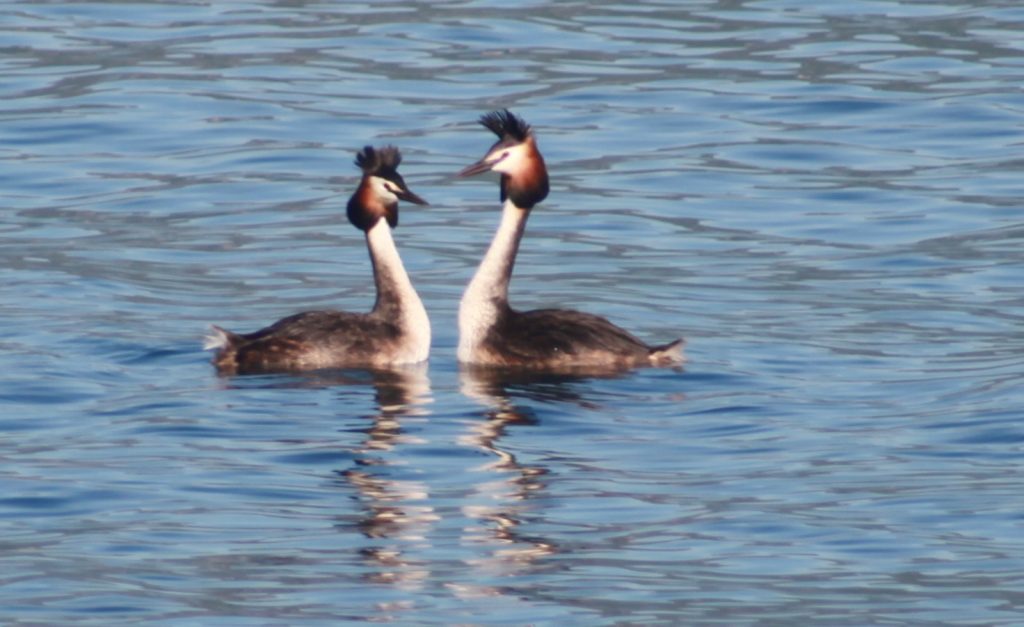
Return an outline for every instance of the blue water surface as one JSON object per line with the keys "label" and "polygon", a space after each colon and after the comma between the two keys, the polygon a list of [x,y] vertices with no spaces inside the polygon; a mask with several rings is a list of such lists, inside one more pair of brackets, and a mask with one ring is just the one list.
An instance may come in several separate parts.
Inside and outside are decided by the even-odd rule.
{"label": "blue water surface", "polygon": [[[364,3],[13,2],[0,7],[0,618],[7,625],[526,624],[1018,624],[1024,614],[1024,322],[1021,146],[1024,141],[1024,11],[1011,1],[856,0],[820,5],[790,0],[642,2],[506,2]],[[499,219],[496,180],[453,178],[492,144],[477,116],[507,106],[533,124],[552,176],[552,194],[533,211],[511,289],[517,307],[564,306],[605,315],[651,343],[686,337],[688,364],[609,377],[490,376],[458,368],[456,305]],[[200,344],[209,323],[247,332],[297,311],[329,307],[366,311],[374,298],[363,238],[344,219],[344,205],[359,175],[351,160],[363,144],[399,145],[405,179],[431,206],[403,206],[397,244],[434,323],[431,363],[394,372],[339,371],[296,376],[216,377]]]}

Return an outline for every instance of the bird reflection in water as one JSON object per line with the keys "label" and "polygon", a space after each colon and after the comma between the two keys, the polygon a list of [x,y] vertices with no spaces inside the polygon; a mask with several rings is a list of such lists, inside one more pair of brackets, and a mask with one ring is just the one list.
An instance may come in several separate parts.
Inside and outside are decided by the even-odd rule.
{"label": "bird reflection in water", "polygon": [[[489,545],[470,565],[482,571],[480,575],[506,577],[523,574],[542,567],[541,560],[560,551],[556,544],[544,538],[524,533],[521,528],[525,517],[536,515],[546,484],[544,478],[549,471],[541,465],[524,463],[512,452],[499,443],[511,428],[539,426],[539,420],[533,409],[513,399],[518,398],[544,403],[570,403],[590,409],[594,408],[575,384],[585,382],[590,376],[571,373],[535,373],[462,364],[460,371],[460,380],[462,393],[485,407],[483,420],[473,422],[459,440],[460,445],[475,447],[488,453],[493,460],[477,468],[476,472],[492,474],[493,479],[475,483],[475,493],[466,498],[476,504],[462,507],[464,516],[480,523],[465,530],[465,542],[477,545]],[[479,586],[462,586],[460,593],[467,596],[500,595],[500,590]]]}
{"label": "bird reflection in water", "polygon": [[373,386],[375,409],[363,431],[365,437],[353,450],[355,468],[335,471],[338,481],[355,489],[362,508],[352,516],[339,516],[336,528],[348,532],[354,528],[374,544],[362,548],[359,552],[367,564],[366,580],[414,589],[421,587],[431,574],[425,562],[408,557],[411,551],[424,548],[427,544],[426,536],[439,517],[431,504],[429,487],[422,481],[394,477],[402,472],[402,464],[389,461],[396,447],[424,443],[422,439],[404,432],[410,421],[422,420],[430,413],[427,407],[432,402],[430,381],[427,375],[427,363],[387,369],[330,369],[286,374],[222,377],[222,386],[235,388],[335,388],[340,391],[342,403],[352,387]]}
{"label": "bird reflection in water", "polygon": [[425,417],[429,412],[426,407],[431,401],[430,385],[425,364],[390,370],[370,371],[377,409],[365,431],[365,439],[355,449],[355,468],[336,471],[340,480],[355,489],[362,507],[354,521],[338,522],[338,528],[351,529],[353,525],[374,544],[359,550],[369,568],[365,579],[377,583],[384,583],[413,589],[420,588],[431,574],[425,562],[408,556],[411,550],[422,549],[427,543],[426,536],[438,517],[430,501],[429,487],[424,482],[395,476],[401,473],[401,465],[389,460],[387,454],[400,445],[418,444],[424,441],[403,431],[403,423]]}

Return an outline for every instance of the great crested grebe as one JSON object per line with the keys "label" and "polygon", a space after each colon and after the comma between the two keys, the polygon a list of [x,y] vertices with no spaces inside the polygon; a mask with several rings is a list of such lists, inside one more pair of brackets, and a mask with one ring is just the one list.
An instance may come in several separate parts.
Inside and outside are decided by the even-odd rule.
{"label": "great crested grebe", "polygon": [[642,366],[668,366],[682,363],[682,338],[660,346],[650,346],[600,316],[565,309],[542,309],[522,312],[512,309],[508,302],[508,288],[517,252],[530,210],[547,196],[549,189],[547,170],[532,130],[523,120],[505,109],[481,116],[480,123],[500,137],[483,158],[459,172],[459,176],[468,176],[490,171],[501,173],[500,187],[503,204],[501,221],[493,240],[476,273],[464,293],[459,310],[459,361],[472,364],[552,370],[571,369],[621,369]]}
{"label": "great crested grebe", "polygon": [[357,228],[364,231],[372,265],[377,296],[373,309],[365,314],[326,310],[295,314],[253,333],[239,334],[214,326],[203,347],[216,351],[212,361],[220,374],[246,374],[297,371],[346,367],[383,367],[422,362],[427,359],[431,340],[431,330],[427,313],[406,272],[392,237],[392,229],[398,225],[398,200],[404,200],[423,205],[429,204],[409,190],[397,169],[401,161],[399,150],[391,145],[378,149],[366,145],[354,161],[363,172],[360,184],[347,204],[347,218]]}

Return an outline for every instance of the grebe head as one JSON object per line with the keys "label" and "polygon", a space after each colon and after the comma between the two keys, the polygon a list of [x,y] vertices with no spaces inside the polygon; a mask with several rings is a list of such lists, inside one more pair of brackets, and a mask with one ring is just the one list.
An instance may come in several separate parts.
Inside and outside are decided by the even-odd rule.
{"label": "grebe head", "polygon": [[500,138],[488,151],[483,158],[459,172],[458,176],[468,176],[490,171],[501,172],[501,200],[511,199],[518,208],[529,209],[546,198],[549,191],[549,184],[547,170],[531,127],[507,109],[487,113],[479,119],[480,123]]}
{"label": "grebe head", "polygon": [[358,188],[348,202],[347,213],[349,221],[359,229],[366,231],[373,227],[382,216],[393,229],[398,223],[398,200],[404,200],[421,205],[428,205],[426,201],[409,190],[403,179],[397,170],[402,158],[398,149],[392,145],[376,149],[371,146],[365,146],[357,155],[355,164],[363,170],[363,176]]}

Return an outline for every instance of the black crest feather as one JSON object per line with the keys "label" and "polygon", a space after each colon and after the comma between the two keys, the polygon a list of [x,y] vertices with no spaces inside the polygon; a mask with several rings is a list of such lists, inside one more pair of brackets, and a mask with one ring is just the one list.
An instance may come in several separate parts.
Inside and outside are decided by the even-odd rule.
{"label": "black crest feather", "polygon": [[396,147],[390,145],[377,148],[367,145],[356,155],[355,164],[364,172],[364,177],[358,189],[349,200],[347,207],[347,215],[350,222],[359,229],[366,231],[374,226],[380,217],[384,217],[393,229],[398,226],[398,202],[382,207],[375,207],[369,202],[365,193],[368,189],[367,177],[377,177],[390,180],[405,190],[405,184],[397,169],[402,159],[400,152]]}
{"label": "black crest feather", "polygon": [[400,152],[395,146],[386,146],[377,148],[367,145],[357,154],[355,163],[365,174],[384,177],[395,174],[402,159]]}
{"label": "black crest feather", "polygon": [[507,109],[502,109],[491,112],[482,116],[479,121],[482,125],[497,135],[500,139],[505,140],[511,139],[517,142],[521,142],[526,140],[530,133],[531,127],[520,118],[512,113]]}

